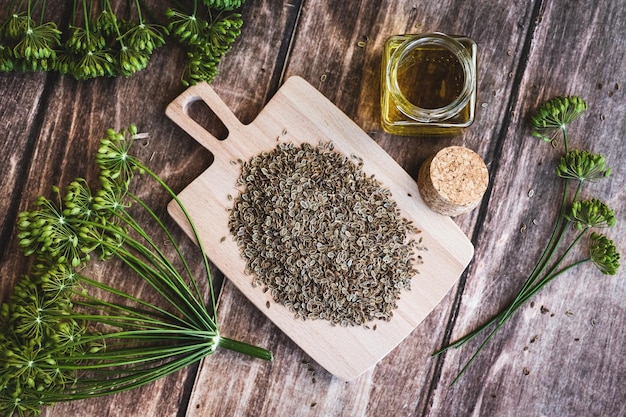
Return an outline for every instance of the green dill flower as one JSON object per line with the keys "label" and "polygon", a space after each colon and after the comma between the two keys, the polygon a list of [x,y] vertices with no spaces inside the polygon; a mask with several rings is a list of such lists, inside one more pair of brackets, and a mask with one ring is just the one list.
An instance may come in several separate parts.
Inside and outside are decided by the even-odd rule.
{"label": "green dill flower", "polygon": [[0,72],[12,72],[15,67],[15,63],[12,52],[11,48],[0,43]]}
{"label": "green dill flower", "polygon": [[[20,213],[18,223],[20,246],[27,256],[35,254],[41,256],[46,254],[57,259],[58,263],[67,262],[73,266],[77,266],[89,259],[87,255],[83,255],[81,249],[77,231],[59,209],[47,198],[40,196],[37,201],[38,210]],[[58,193],[58,187],[53,189]]]}
{"label": "green dill flower", "polygon": [[93,208],[98,211],[101,216],[111,215],[115,215],[116,213],[120,213],[130,207],[125,201],[126,194],[124,190],[120,190],[118,181],[112,182],[107,175],[100,179],[103,184],[103,188],[97,191],[94,200]]}
{"label": "green dill flower", "polygon": [[101,171],[101,180],[105,188],[112,185],[108,183],[116,184],[126,190],[129,183],[133,176],[135,171],[142,173],[143,168],[139,161],[129,153],[129,151],[135,139],[146,136],[138,133],[136,126],[132,125],[126,130],[122,130],[118,132],[112,129],[107,129],[107,137],[101,140],[99,148],[96,157],[96,162]]}
{"label": "green dill flower", "polygon": [[86,329],[84,325],[80,325],[77,321],[70,319],[59,323],[58,330],[55,334],[55,340],[59,346],[64,347],[66,346],[72,349],[72,353],[83,337],[86,333]]}
{"label": "green dill flower", "polygon": [[581,151],[575,150],[567,153],[561,158],[556,168],[556,172],[559,177],[567,179],[572,179],[580,181],[592,181],[607,177],[611,174],[611,169],[606,167],[605,159],[602,155],[593,153],[586,151]]}
{"label": "green dill flower", "polygon": [[616,221],[614,211],[608,207],[605,203],[597,199],[593,199],[589,200],[573,201],[570,213],[565,217],[570,221],[574,222],[575,226],[580,230],[595,227],[611,227],[615,225]]}
{"label": "green dill flower", "polygon": [[65,190],[66,193],[63,199],[64,208],[63,214],[68,217],[86,220],[93,220],[96,216],[96,212],[93,208],[94,199],[88,186],[85,180],[79,177],[68,185]]}
{"label": "green dill flower", "polygon": [[20,38],[13,50],[16,58],[34,59],[55,58],[55,53],[54,47],[60,45],[60,37],[61,33],[54,22],[48,22],[38,26],[28,26]]}
{"label": "green dill flower", "polygon": [[575,120],[587,109],[587,102],[578,96],[569,96],[567,97],[556,97],[546,102],[539,107],[531,118],[532,136],[539,138],[547,142],[554,143],[559,132],[563,132],[566,149],[567,152],[567,145],[566,126]]}
{"label": "green dill flower", "polygon": [[47,267],[43,272],[40,279],[43,292],[50,294],[51,298],[56,299],[60,296],[64,295],[73,288],[77,281],[77,277],[76,274],[70,266],[64,263],[60,263],[52,267]]}
{"label": "green dill flower", "polygon": [[193,85],[199,82],[211,82],[217,74],[217,67],[219,63],[219,59],[215,58],[200,51],[196,52],[190,51],[188,55],[187,63],[181,78],[182,82],[185,86]]}
{"label": "green dill flower", "polygon": [[130,76],[137,72],[142,70],[147,67],[150,58],[149,54],[143,51],[130,48],[125,45],[123,45],[120,49],[117,55],[117,64],[119,69],[119,73],[125,76]]}
{"label": "green dill flower", "polygon": [[51,358],[50,354],[46,352],[46,349],[34,343],[29,343],[22,346],[18,349],[7,349],[4,353],[5,362],[4,363],[5,368],[11,373],[13,378],[18,380],[26,392],[33,392],[42,391],[53,384],[54,379],[49,369],[51,365],[56,365],[55,361]]}
{"label": "green dill flower", "polygon": [[229,11],[241,7],[245,0],[202,0],[202,3],[206,6],[210,8],[214,8],[218,10]]}
{"label": "green dill flower", "polygon": [[115,14],[106,9],[103,9],[96,19],[95,24],[95,30],[105,36],[113,37],[114,36],[118,36],[118,27],[117,18]]}
{"label": "green dill flower", "polygon": [[7,36],[14,39],[21,38],[25,34],[29,27],[32,27],[36,25],[36,23],[22,12],[23,13],[14,13],[10,15],[8,19],[4,22],[5,32]]}
{"label": "green dill flower", "polygon": [[78,57],[73,70],[72,74],[76,79],[83,80],[105,76],[111,76],[115,75],[115,69],[113,57],[111,56],[110,51],[103,49],[104,50],[89,51]]}
{"label": "green dill flower", "polygon": [[148,55],[152,53],[154,49],[158,48],[164,44],[165,40],[161,32],[162,30],[166,31],[168,30],[159,25],[141,23],[134,26],[123,34],[120,39],[124,39],[128,47],[133,50],[147,53]]}
{"label": "green dill flower", "polygon": [[97,32],[81,27],[70,26],[71,33],[69,39],[66,41],[65,46],[68,50],[78,54],[92,51],[102,50],[106,45],[106,41],[103,35]]}
{"label": "green dill flower", "polygon": [[197,17],[195,13],[190,15],[171,8],[168,8],[165,12],[166,17],[170,20],[170,22],[167,28],[170,34],[181,43],[194,44],[198,43],[204,30],[208,24],[207,22]]}
{"label": "green dill flower", "polygon": [[60,49],[57,53],[56,59],[53,61],[52,68],[53,69],[64,75],[72,75],[75,71],[77,63],[79,59],[78,55],[69,51],[65,49]]}
{"label": "green dill flower", "polygon": [[61,311],[57,308],[55,303],[45,299],[36,288],[32,297],[28,297],[30,302],[18,304],[15,309],[15,315],[13,328],[17,336],[27,340],[32,340],[39,345],[44,345],[44,337],[54,333],[59,319],[62,315]]}
{"label": "green dill flower", "polygon": [[231,48],[232,44],[240,34],[243,21],[239,13],[233,13],[211,22],[205,29],[203,33],[201,49],[207,53],[217,57],[224,56]]}
{"label": "green dill flower", "polygon": [[[91,224],[80,228],[79,236],[85,244],[82,249],[84,253],[90,253],[95,252],[100,260],[110,259],[124,244],[127,233],[122,227],[112,222],[102,218],[100,224]],[[95,204],[99,211],[107,215],[112,216],[122,213],[128,206],[117,200],[117,195],[111,191],[103,190],[99,190],[97,196],[97,201]],[[107,197],[111,197],[110,201]]]}
{"label": "green dill flower", "polygon": [[617,251],[613,241],[601,234],[593,232],[591,236],[590,256],[591,260],[598,268],[603,273],[609,275],[615,275],[620,266],[619,259],[620,261],[620,255]]}

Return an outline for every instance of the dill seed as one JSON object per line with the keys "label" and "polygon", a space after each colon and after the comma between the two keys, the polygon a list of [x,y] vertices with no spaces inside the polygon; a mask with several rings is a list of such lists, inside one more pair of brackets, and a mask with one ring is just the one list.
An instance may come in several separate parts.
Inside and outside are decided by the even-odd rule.
{"label": "dill seed", "polygon": [[246,262],[246,269],[253,274],[252,285],[269,288],[273,300],[287,307],[297,319],[322,319],[343,327],[362,325],[373,320],[390,320],[402,290],[410,290],[411,278],[418,273],[415,265],[422,262],[421,257],[414,257],[414,251],[426,250],[409,237],[420,232],[400,212],[388,189],[362,171],[362,160],[357,157],[358,163],[334,150],[334,145],[330,142],[317,145],[281,143],[272,151],[258,155],[242,166],[242,173],[236,185],[243,191],[235,198],[229,221],[229,228]]}

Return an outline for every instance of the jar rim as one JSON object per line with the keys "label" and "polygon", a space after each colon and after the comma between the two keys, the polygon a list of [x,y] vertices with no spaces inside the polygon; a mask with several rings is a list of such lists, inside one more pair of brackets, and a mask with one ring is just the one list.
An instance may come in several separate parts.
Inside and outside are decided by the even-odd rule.
{"label": "jar rim", "polygon": [[[470,100],[474,91],[475,75],[471,56],[464,45],[450,36],[439,32],[432,32],[413,36],[401,43],[392,53],[386,67],[386,79],[390,92],[394,95],[396,106],[406,116],[414,120],[427,123],[447,120],[460,112]],[[445,106],[437,108],[422,108],[410,102],[403,94],[398,84],[397,73],[399,63],[414,49],[424,45],[433,45],[443,47],[452,53],[457,59],[463,71],[464,83],[460,93],[452,102]]]}

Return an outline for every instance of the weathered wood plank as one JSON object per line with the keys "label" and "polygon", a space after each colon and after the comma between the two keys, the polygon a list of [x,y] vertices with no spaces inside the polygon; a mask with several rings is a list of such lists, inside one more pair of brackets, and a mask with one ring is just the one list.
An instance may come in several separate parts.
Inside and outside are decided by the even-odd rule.
{"label": "weathered wood plank", "polygon": [[[92,181],[97,181],[94,159],[100,140],[108,127],[119,129],[133,123],[151,135],[144,142],[136,142],[135,153],[176,189],[182,186],[179,180],[189,171],[200,172],[209,159],[206,153],[198,152],[194,144],[178,137],[176,128],[163,117],[163,109],[175,93],[181,90],[178,70],[172,70],[157,75],[158,69],[172,63],[172,57],[180,57],[177,49],[168,47],[155,53],[149,68],[128,79],[102,80],[79,82],[61,76],[50,94],[52,98],[41,131],[42,138],[33,158],[33,164],[44,171],[40,177],[36,171],[31,172],[22,203],[27,204],[39,194],[50,196],[49,187],[54,184],[65,185],[76,176],[83,176]],[[77,402],[59,404],[44,411],[44,415],[107,416],[132,415],[155,415],[174,416],[185,407],[186,387],[193,381],[194,369],[190,368],[128,393]],[[91,269],[95,277],[105,280],[115,280],[115,285],[140,297],[153,300],[153,294],[145,284],[118,263],[108,262]],[[163,218],[168,219],[165,207],[170,198],[154,183],[142,178],[137,181],[137,194],[151,204]],[[195,248],[171,221],[170,223],[185,252],[191,253]],[[138,214],[139,221],[146,222],[150,219],[144,214]],[[201,276],[201,266],[196,264],[191,267]],[[182,64],[179,58],[174,67],[180,69]],[[175,256],[173,248],[168,248],[169,256]]]}
{"label": "weathered wood plank", "polygon": [[[626,126],[622,116],[625,107],[621,83],[626,77],[625,54],[613,52],[624,48],[626,25],[620,16],[621,2],[578,2],[574,5],[547,1],[539,11],[528,60],[515,101],[510,125],[503,140],[487,217],[478,237],[477,256],[470,270],[454,335],[460,336],[494,314],[521,287],[523,276],[531,269],[548,237],[559,204],[561,184],[553,175],[555,160],[561,152],[529,136],[527,125],[528,115],[539,103],[556,95],[578,94],[588,100],[591,109],[570,128],[570,149],[590,149],[604,154],[613,170],[612,179],[585,186],[581,198],[600,197],[617,210],[618,226],[607,234],[614,238],[620,252],[624,253],[624,196],[623,137]],[[625,372],[622,322],[626,316],[622,300],[626,289],[623,271],[617,276],[603,276],[591,265],[585,265],[558,279],[533,298],[496,337],[454,389],[440,387],[434,396],[430,411],[446,414],[456,410],[467,410],[462,414],[508,416],[527,415],[593,416],[624,415],[623,383],[617,382]],[[477,340],[458,352],[448,353],[441,382],[449,381],[482,340]],[[576,250],[571,259],[586,257],[582,250]],[[534,190],[532,199],[527,193]]]}
{"label": "weathered wood plank", "polygon": [[[349,2],[248,0],[243,9],[245,23],[241,37],[223,63],[213,86],[242,122],[250,122],[286,77],[299,74],[317,87],[375,139],[415,178],[421,162],[434,151],[449,144],[467,145],[484,157],[493,175],[489,198],[479,210],[455,220],[474,240],[477,255],[465,277],[418,329],[375,368],[349,384],[333,378],[314,363],[228,283],[221,300],[222,334],[273,349],[276,359],[267,363],[222,350],[204,361],[189,400],[189,388],[196,376],[193,367],[131,393],[56,406],[45,411],[44,416],[184,415],[195,416],[219,415],[254,416],[521,415],[625,415],[622,377],[624,373],[624,275],[604,278],[588,265],[555,282],[518,313],[453,389],[447,386],[478,342],[434,360],[428,355],[444,341],[449,325],[455,338],[481,323],[514,296],[521,275],[529,270],[549,232],[548,228],[557,200],[552,171],[557,151],[529,136],[525,125],[530,109],[555,94],[580,94],[589,100],[591,110],[572,127],[572,145],[604,152],[614,170],[612,182],[604,181],[586,189],[584,196],[603,195],[618,210],[618,228],[609,232],[624,254],[624,245],[623,136],[626,132],[624,89],[626,24],[621,17],[622,1],[530,2],[410,2],[361,0]],[[183,52],[168,46],[157,52],[148,70],[127,79],[76,82],[68,78],[38,74],[0,74],[0,125],[5,133],[0,149],[5,158],[0,166],[0,188],[6,197],[0,204],[5,216],[0,227],[0,296],[4,301],[18,274],[26,272],[28,261],[18,252],[14,227],[17,211],[26,209],[38,194],[50,195],[51,185],[64,185],[77,175],[96,180],[91,158],[104,129],[134,123],[153,134],[141,149],[141,156],[178,191],[210,165],[211,156],[162,115],[165,107],[183,88],[178,82]],[[479,44],[478,120],[461,138],[397,138],[383,133],[378,125],[379,70],[382,46],[388,35],[436,30],[470,36]],[[146,187],[141,192],[165,215],[166,196]],[[111,279],[128,279],[113,266],[106,265],[97,272]],[[189,254],[194,246],[179,232],[175,233]],[[214,118],[198,109],[204,124],[215,125]]]}
{"label": "weathered wood plank", "polygon": [[[129,78],[103,79],[82,82],[52,74],[0,74],[0,93],[3,97],[0,107],[1,123],[10,132],[0,145],[12,162],[2,166],[2,189],[10,198],[3,200],[2,208],[11,215],[3,218],[2,235],[1,294],[4,301],[17,277],[28,270],[28,260],[18,252],[14,227],[18,211],[27,209],[38,195],[42,194],[52,197],[51,186],[56,184],[63,186],[79,175],[97,183],[96,169],[92,161],[100,139],[108,127],[121,128],[133,123],[151,135],[134,149],[175,190],[179,190],[204,170],[211,162],[211,156],[164,115],[165,106],[185,88],[179,83],[185,53],[173,44],[168,44],[154,54],[147,69]],[[219,86],[221,95],[242,121],[250,121],[262,106],[268,91],[275,89],[281,67],[274,77],[276,61],[280,59],[272,49],[252,43],[260,36],[242,36],[228,56],[233,62],[224,63],[214,85]],[[186,402],[196,369],[192,367],[160,381],[129,393],[72,403],[59,404],[44,411],[43,415],[104,416],[133,415],[175,416],[185,412]],[[285,36],[283,28],[293,24],[299,8],[289,3],[279,8],[257,2],[244,9],[244,35],[248,30],[260,32],[274,43]],[[106,264],[95,269],[95,274],[108,280],[127,281],[126,285],[133,287],[133,294],[149,296],[145,287],[127,278],[125,272],[114,265]],[[169,197],[155,189],[152,183],[140,180],[139,196],[147,199],[160,215],[167,219],[166,207]],[[195,246],[173,222],[169,221],[185,253],[193,253]],[[198,108],[198,118],[206,123],[213,123],[214,118]],[[191,267],[201,275],[201,261]],[[48,77],[49,82],[42,96],[43,84]],[[221,279],[219,271],[213,273],[218,283]],[[160,2],[154,10],[163,10]],[[236,52],[243,47],[246,53]]]}
{"label": "weathered wood plank", "polygon": [[[29,158],[33,151],[36,132],[33,131],[38,122],[37,118],[39,106],[45,101],[43,85],[47,76],[43,74],[23,74],[16,77],[0,77],[0,90],[3,98],[0,113],[0,129],[5,133],[3,139],[0,143],[0,152],[4,157],[3,162],[0,166],[0,187],[5,197],[0,202],[0,211],[4,214],[0,224],[0,255],[2,260],[9,257],[4,255],[14,251],[14,246],[10,242],[14,230],[16,218],[19,208],[19,202],[25,181],[25,175],[29,169]],[[13,274],[8,271],[2,274],[0,288],[1,300],[5,301],[19,274]]]}
{"label": "weathered wood plank", "polygon": [[[0,105],[0,122],[7,134],[0,145],[7,162],[1,166],[2,190],[8,198],[1,203],[4,214],[2,232],[1,294],[3,301],[7,298],[16,279],[28,271],[29,260],[18,251],[15,227],[17,212],[29,208],[39,194],[54,198],[51,188],[54,184],[63,187],[76,177],[83,177],[96,184],[97,180],[94,158],[99,142],[108,127],[118,129],[135,122],[140,130],[150,132],[150,138],[136,145],[135,152],[175,189],[180,189],[189,180],[186,175],[198,175],[210,161],[210,156],[182,134],[179,129],[164,116],[165,105],[184,89],[180,81],[184,55],[175,45],[169,45],[155,52],[148,68],[130,78],[101,79],[84,82],[55,74],[0,74],[0,93],[3,99]],[[62,404],[46,409],[43,416],[61,415],[86,416],[153,415],[174,416],[186,408],[186,401],[195,373],[195,368],[190,368],[130,393],[86,401]],[[91,269],[93,276],[114,280],[119,287],[131,289],[138,296],[150,296],[145,285],[130,277],[130,273],[118,264],[108,263]],[[164,219],[169,219],[165,207],[170,198],[151,183],[141,179],[138,194],[149,202]],[[168,220],[184,251],[192,254],[195,246],[173,222]],[[192,266],[199,276],[202,268],[199,262]],[[142,222],[149,218],[142,214]],[[174,255],[173,249],[169,248],[169,254]]]}

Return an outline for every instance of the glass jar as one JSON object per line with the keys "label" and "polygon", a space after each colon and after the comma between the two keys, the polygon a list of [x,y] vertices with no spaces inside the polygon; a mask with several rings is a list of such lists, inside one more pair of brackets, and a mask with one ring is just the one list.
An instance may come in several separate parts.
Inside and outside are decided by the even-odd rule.
{"label": "glass jar", "polygon": [[416,35],[398,35],[390,37],[386,42],[383,56],[381,88],[381,123],[384,130],[389,133],[401,135],[427,135],[456,134],[474,122],[476,95],[476,43],[469,38],[456,36],[450,36],[440,33],[429,33]]}

